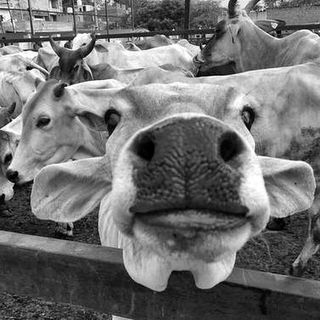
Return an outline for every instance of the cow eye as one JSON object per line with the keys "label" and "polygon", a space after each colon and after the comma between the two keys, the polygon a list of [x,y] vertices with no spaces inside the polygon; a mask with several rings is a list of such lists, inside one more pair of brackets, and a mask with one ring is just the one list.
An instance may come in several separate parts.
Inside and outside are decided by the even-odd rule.
{"label": "cow eye", "polygon": [[36,124],[36,125],[38,128],[42,128],[46,126],[50,123],[50,118],[44,117],[40,117],[42,118],[39,118]]}
{"label": "cow eye", "polygon": [[241,113],[241,117],[244,123],[249,131],[251,130],[251,127],[255,119],[255,114],[254,110],[250,107],[249,106],[245,106],[242,111]]}
{"label": "cow eye", "polygon": [[119,122],[120,122],[121,116],[117,111],[113,109],[109,109],[105,114],[105,122],[107,126],[107,128],[109,135],[110,136],[115,129]]}

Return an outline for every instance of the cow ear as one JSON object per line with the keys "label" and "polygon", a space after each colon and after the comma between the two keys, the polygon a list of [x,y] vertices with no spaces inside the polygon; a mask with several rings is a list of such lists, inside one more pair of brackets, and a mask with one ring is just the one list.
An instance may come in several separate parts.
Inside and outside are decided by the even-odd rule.
{"label": "cow ear", "polygon": [[7,133],[8,135],[13,137],[17,140],[20,140],[21,135],[22,131],[22,118],[21,113],[19,116],[14,119],[9,123],[0,129],[3,131]]}
{"label": "cow ear", "polygon": [[14,112],[16,107],[16,102],[13,102],[9,108],[8,107],[8,112],[11,116]]}
{"label": "cow ear", "polygon": [[49,165],[43,168],[35,178],[31,195],[31,204],[32,212],[40,219],[46,219],[61,222],[72,222],[78,220],[91,212],[94,208],[98,206],[103,197],[108,194],[111,188],[111,169],[106,157],[99,157],[58,164]]}
{"label": "cow ear", "polygon": [[49,77],[51,79],[57,79],[57,80],[61,79],[60,73],[61,73],[60,71],[60,67],[59,66],[55,66],[55,68],[54,66],[50,72]]}
{"label": "cow ear", "polygon": [[316,188],[313,170],[306,162],[300,161],[292,161],[284,159],[280,159],[265,157],[258,157],[261,166],[266,188],[269,198],[271,210],[271,216],[281,218],[303,211],[311,207],[314,198],[315,186]]}
{"label": "cow ear", "polygon": [[[122,88],[116,88],[112,89],[102,89],[96,90],[92,89],[84,90],[77,90],[77,99],[78,103],[76,103],[68,107],[71,109],[71,113],[79,118],[89,129],[100,131],[107,131],[107,127],[104,120],[105,115],[106,111],[110,108],[110,101],[112,100],[114,93],[116,93]],[[106,91],[103,94],[102,91]]]}

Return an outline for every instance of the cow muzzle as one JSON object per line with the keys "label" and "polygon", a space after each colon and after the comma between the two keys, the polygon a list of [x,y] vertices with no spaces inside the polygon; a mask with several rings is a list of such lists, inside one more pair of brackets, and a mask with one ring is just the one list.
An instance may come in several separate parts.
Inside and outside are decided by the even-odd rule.
{"label": "cow muzzle", "polygon": [[[184,113],[184,116],[170,118],[139,132],[129,141],[120,154],[114,174],[111,204],[111,213],[118,228],[132,240],[133,248],[124,250],[126,265],[131,276],[141,283],[146,283],[150,280],[140,280],[141,273],[135,276],[137,269],[132,267],[136,263],[146,266],[151,264],[162,273],[160,266],[170,261],[170,270],[195,270],[199,271],[196,266],[206,269],[208,264],[216,266],[208,268],[211,278],[217,280],[212,274],[222,260],[234,261],[235,254],[252,234],[252,226],[256,224],[256,214],[252,216],[252,199],[245,199],[251,197],[242,187],[250,183],[249,171],[258,172],[260,179],[254,181],[254,188],[259,190],[259,201],[264,198],[263,204],[259,209],[260,215],[265,215],[268,210],[268,200],[259,166],[254,153],[249,146],[237,132],[220,121],[206,116],[191,117]],[[260,230],[264,227],[265,219],[259,225]],[[138,250],[138,255],[132,254]]]}

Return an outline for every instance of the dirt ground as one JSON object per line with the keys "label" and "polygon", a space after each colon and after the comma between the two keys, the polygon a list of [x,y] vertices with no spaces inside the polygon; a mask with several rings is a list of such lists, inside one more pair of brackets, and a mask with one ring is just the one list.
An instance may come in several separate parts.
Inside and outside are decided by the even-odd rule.
{"label": "dirt ground", "polygon": [[[236,265],[240,267],[283,274],[287,274],[291,264],[299,254],[306,236],[308,220],[306,214],[300,214],[289,218],[285,230],[278,232],[274,232],[266,231],[259,236],[251,240],[238,254]],[[41,300],[7,294],[0,294],[0,320],[15,319],[19,320],[32,319],[51,319],[80,320],[84,319],[101,320],[109,319],[109,315],[96,313],[90,310],[65,304],[58,304]],[[59,238],[55,233],[55,226],[54,222],[37,220],[31,213],[29,202],[31,189],[31,184],[22,188],[16,188],[14,198],[9,203],[9,207],[12,212],[12,216],[8,218],[0,218],[0,230],[10,231],[42,236]],[[99,244],[99,239],[97,227],[97,210],[90,215],[75,223],[74,237],[67,239],[76,241],[94,244]],[[306,271],[303,277],[320,280],[320,252],[312,258]]]}

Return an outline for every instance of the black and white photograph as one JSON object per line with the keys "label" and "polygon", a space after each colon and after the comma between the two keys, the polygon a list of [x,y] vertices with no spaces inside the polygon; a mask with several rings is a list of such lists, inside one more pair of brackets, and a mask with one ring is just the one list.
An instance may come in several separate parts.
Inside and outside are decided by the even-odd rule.
{"label": "black and white photograph", "polygon": [[0,320],[320,320],[320,0],[0,0]]}

